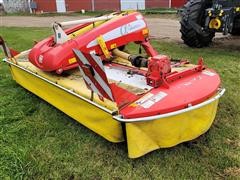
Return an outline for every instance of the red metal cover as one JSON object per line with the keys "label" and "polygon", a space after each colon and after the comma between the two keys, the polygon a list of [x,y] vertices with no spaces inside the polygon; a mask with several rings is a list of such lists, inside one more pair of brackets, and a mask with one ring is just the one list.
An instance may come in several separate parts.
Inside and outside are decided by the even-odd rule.
{"label": "red metal cover", "polygon": [[[125,15],[121,15],[116,19],[107,22],[93,29],[92,30],[74,38],[62,44],[55,44],[52,36],[41,41],[34,46],[30,52],[29,59],[33,64],[39,68],[44,71],[55,71],[62,70],[62,71],[70,69],[77,67],[77,63],[72,63],[71,59],[75,57],[72,51],[73,48],[79,49],[81,52],[88,53],[94,50],[96,54],[100,55],[103,54],[102,50],[97,42],[97,38],[102,35],[108,49],[110,51],[112,44],[116,48],[127,44],[131,42],[145,42],[146,38],[143,33],[143,29],[147,28],[146,22],[141,14],[137,12],[133,12]],[[84,26],[86,26],[86,24],[66,30],[66,34],[70,33],[75,30],[80,29]]]}
{"label": "red metal cover", "polygon": [[178,110],[183,109],[189,106],[195,105],[204,101],[213,96],[217,91],[220,85],[220,78],[217,73],[210,69],[206,69],[201,72],[198,72],[175,81],[169,84],[169,88],[165,88],[162,86],[153,89],[148,93],[136,101],[124,108],[120,110],[120,114],[124,116],[124,118],[134,118],[151,116],[171,112]]}

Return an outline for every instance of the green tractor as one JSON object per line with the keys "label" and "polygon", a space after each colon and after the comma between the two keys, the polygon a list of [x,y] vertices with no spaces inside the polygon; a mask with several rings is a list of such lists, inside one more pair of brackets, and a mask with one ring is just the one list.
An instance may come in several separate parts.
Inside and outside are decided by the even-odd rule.
{"label": "green tractor", "polygon": [[191,47],[195,47],[199,48],[207,46],[211,43],[214,36],[216,32],[222,32],[225,36],[229,33],[233,35],[240,35],[240,0],[189,0],[184,6],[181,12],[181,22],[180,20],[181,27],[180,32],[181,32],[184,43]]}

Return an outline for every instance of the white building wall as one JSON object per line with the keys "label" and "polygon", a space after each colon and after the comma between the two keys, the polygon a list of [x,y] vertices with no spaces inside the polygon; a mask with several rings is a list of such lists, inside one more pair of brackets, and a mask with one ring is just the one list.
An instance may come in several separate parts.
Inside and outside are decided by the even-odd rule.
{"label": "white building wall", "polygon": [[20,12],[29,12],[28,0],[3,0],[3,4],[5,12],[9,13]]}
{"label": "white building wall", "polygon": [[144,10],[145,8],[145,0],[120,0],[121,8],[122,11],[127,10]]}

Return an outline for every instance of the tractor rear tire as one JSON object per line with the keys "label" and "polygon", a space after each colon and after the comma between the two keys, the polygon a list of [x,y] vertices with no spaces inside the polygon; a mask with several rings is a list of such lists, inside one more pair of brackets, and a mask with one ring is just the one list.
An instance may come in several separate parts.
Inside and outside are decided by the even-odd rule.
{"label": "tractor rear tire", "polygon": [[182,36],[183,37],[181,37],[185,44],[186,44],[191,47],[194,47],[199,48],[207,46],[211,43],[214,36],[215,36],[215,31],[205,30],[200,34],[190,25],[189,20],[190,20],[195,23],[196,23],[202,27],[204,26],[205,20],[205,9],[211,7],[212,3],[211,1],[207,0],[189,0],[184,6],[182,13],[182,18],[180,22],[181,26],[180,33],[181,31]]}
{"label": "tractor rear tire", "polygon": [[240,15],[236,17],[235,17],[233,25],[233,28],[231,33],[233,36],[238,35],[240,35]]}

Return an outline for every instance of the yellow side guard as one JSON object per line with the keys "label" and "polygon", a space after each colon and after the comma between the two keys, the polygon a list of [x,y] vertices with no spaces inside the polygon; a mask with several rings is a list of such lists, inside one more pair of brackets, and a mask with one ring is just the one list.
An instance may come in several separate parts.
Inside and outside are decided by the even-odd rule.
{"label": "yellow side guard", "polygon": [[172,147],[180,143],[195,139],[206,132],[211,126],[215,117],[217,109],[218,104],[218,100],[217,100],[201,108],[178,115],[148,122],[131,123],[127,123],[126,126],[127,138],[129,158],[137,158],[154,150],[161,148],[167,148]]}

